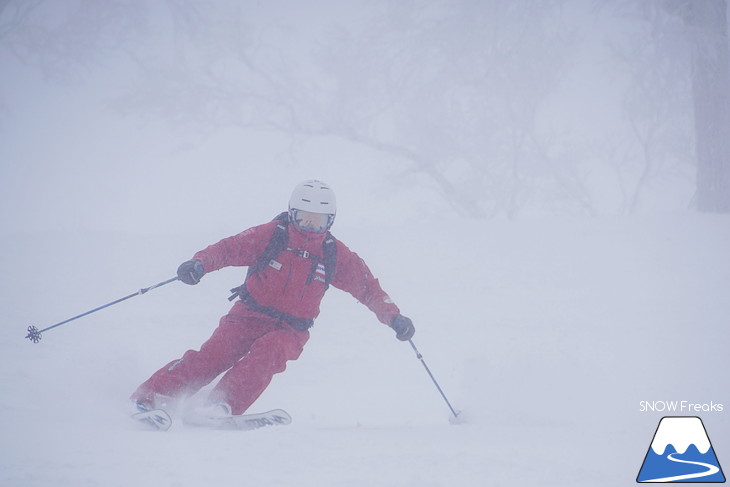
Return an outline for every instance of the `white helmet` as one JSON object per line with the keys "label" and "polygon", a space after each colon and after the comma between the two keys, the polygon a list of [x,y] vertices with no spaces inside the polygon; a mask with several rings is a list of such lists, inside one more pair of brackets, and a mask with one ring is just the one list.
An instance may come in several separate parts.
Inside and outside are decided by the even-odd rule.
{"label": "white helmet", "polygon": [[301,220],[298,216],[300,212],[304,212],[325,215],[321,225],[314,225],[318,228],[308,227],[299,227],[303,230],[317,233],[327,231],[333,224],[336,213],[336,201],[334,193],[330,187],[324,182],[317,180],[307,180],[297,185],[294,189],[289,202],[289,211],[290,221],[298,226]]}

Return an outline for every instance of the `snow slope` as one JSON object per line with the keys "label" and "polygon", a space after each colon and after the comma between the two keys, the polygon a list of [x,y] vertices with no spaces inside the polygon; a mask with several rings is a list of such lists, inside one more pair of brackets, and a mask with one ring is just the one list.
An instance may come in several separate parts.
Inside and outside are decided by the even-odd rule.
{"label": "snow slope", "polygon": [[37,346],[23,339],[27,325],[46,326],[173,276],[178,263],[215,239],[206,234],[56,233],[2,234],[0,298],[5,322],[0,331],[0,485],[9,486],[325,486],[627,485],[633,482],[662,412],[639,412],[640,400],[682,400],[723,403],[726,411],[701,414],[721,463],[730,464],[730,427],[727,383],[730,304],[729,217],[678,213],[634,218],[564,219],[477,222],[444,217],[437,226],[417,219],[381,227],[358,227],[342,219],[334,232],[365,258],[383,285],[418,328],[414,340],[452,403],[463,412],[467,424],[449,425],[449,411],[412,351],[350,296],[332,288],[303,355],[278,376],[253,409],[286,408],[295,420],[290,426],[245,433],[194,429],[176,423],[167,434],[140,430],[126,418],[128,394],[162,364],[201,344],[228,308],[227,291],[242,279],[244,269],[226,269],[209,275],[195,288],[177,282],[48,332]]}

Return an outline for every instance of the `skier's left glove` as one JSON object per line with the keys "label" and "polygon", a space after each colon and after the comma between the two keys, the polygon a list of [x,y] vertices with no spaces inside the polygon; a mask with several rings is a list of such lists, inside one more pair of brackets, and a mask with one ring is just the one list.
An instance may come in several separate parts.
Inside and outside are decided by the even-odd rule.
{"label": "skier's left glove", "polygon": [[407,341],[411,339],[415,333],[415,328],[413,324],[412,320],[398,313],[392,320],[390,326],[395,330],[396,334],[396,338],[402,341]]}

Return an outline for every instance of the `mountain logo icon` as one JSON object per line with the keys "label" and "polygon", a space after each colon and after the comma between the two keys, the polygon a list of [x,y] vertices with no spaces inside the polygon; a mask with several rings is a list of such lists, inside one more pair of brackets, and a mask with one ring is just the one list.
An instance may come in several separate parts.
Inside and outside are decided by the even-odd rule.
{"label": "mountain logo icon", "polygon": [[681,482],[714,483],[724,483],[726,479],[723,472],[702,421],[699,417],[674,417],[668,416],[661,419],[648,450],[636,480],[639,483],[658,483]]}

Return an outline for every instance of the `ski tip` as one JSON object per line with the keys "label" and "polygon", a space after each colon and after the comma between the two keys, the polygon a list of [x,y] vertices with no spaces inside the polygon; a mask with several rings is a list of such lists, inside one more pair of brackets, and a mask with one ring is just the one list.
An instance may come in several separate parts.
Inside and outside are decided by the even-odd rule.
{"label": "ski tip", "polygon": [[212,417],[195,414],[188,414],[183,418],[183,422],[187,425],[191,426],[206,427],[214,429],[251,430],[257,429],[269,426],[286,425],[290,424],[292,420],[290,416],[286,411],[280,409],[276,409],[261,413],[248,413],[240,415],[233,415],[216,417]]}
{"label": "ski tip", "polygon": [[285,411],[281,409],[276,409],[267,412],[263,414],[273,419],[277,424],[286,425],[291,424],[292,420],[291,416]]}
{"label": "ski tip", "polygon": [[152,409],[154,410],[143,411],[132,414],[131,418],[146,426],[150,429],[160,431],[166,431],[172,426],[172,420],[170,416],[166,411],[159,409]]}

